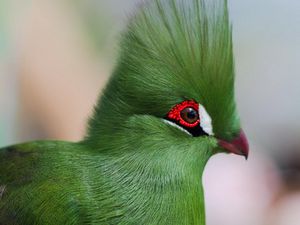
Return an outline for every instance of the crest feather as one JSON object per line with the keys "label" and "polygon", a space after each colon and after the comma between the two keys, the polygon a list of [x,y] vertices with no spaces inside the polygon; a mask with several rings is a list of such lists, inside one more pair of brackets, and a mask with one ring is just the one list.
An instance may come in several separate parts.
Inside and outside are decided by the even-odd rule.
{"label": "crest feather", "polygon": [[[238,120],[235,112],[234,91],[234,64],[232,40],[232,30],[229,20],[227,4],[227,0],[154,0],[143,6],[131,20],[127,29],[123,35],[121,43],[121,52],[118,65],[105,91],[101,102],[96,108],[96,115],[101,113],[102,109],[111,107],[110,111],[114,111],[114,115],[119,114],[120,118],[137,114],[148,114],[161,117],[173,106],[186,99],[193,99],[205,106],[212,118],[215,132],[225,137],[225,127],[231,134],[233,130],[238,130]],[[101,118],[103,121],[103,112]]]}

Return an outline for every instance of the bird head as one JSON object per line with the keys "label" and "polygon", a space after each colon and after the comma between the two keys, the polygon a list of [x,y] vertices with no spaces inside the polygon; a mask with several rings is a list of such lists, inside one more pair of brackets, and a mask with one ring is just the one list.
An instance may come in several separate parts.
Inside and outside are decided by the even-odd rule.
{"label": "bird head", "polygon": [[[211,1],[205,0],[155,0],[142,7],[130,21],[128,26],[122,37],[120,56],[115,70],[95,109],[95,113],[91,120],[87,139],[94,143],[107,143],[109,138],[128,139],[128,146],[134,145],[134,151],[139,151],[138,145],[164,146],[170,149],[176,145],[182,144],[187,149],[192,148],[201,151],[201,146],[205,146],[205,153],[208,159],[211,155],[220,152],[230,152],[248,157],[248,145],[246,137],[242,130],[235,102],[234,81],[235,76],[231,26],[228,15],[227,0],[219,0]],[[123,147],[118,151],[124,151]]]}

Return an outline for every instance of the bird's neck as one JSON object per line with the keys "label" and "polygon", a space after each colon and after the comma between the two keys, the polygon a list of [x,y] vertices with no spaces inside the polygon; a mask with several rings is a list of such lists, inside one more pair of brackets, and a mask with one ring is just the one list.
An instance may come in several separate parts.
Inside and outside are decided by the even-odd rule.
{"label": "bird's neck", "polygon": [[183,155],[175,157],[170,153],[166,152],[161,154],[157,158],[156,154],[148,157],[154,157],[150,159],[142,155],[124,156],[119,160],[112,158],[108,159],[103,163],[107,175],[103,176],[106,180],[104,181],[108,191],[112,188],[115,196],[121,196],[121,199],[116,200],[116,205],[120,206],[118,211],[125,215],[122,220],[134,225],[134,221],[130,222],[131,219],[137,220],[146,225],[150,224],[197,225],[205,225],[205,216],[204,197],[202,185],[202,173],[206,162],[201,163],[196,157],[191,156],[190,160],[185,160],[190,156]]}
{"label": "bird's neck", "polygon": [[211,148],[216,145],[214,139],[206,138],[192,138],[179,131],[174,134],[166,123],[162,123],[160,119],[149,116],[134,116],[121,126],[123,130],[113,133],[103,131],[89,136],[83,143],[93,150],[95,166],[99,171],[94,183],[101,185],[101,193],[96,193],[96,198],[99,198],[99,207],[110,211],[99,212],[100,215],[111,215],[110,224],[136,224],[136,220],[145,225],[160,224],[185,225],[205,225],[204,195],[202,185],[202,176],[206,163],[213,154]]}

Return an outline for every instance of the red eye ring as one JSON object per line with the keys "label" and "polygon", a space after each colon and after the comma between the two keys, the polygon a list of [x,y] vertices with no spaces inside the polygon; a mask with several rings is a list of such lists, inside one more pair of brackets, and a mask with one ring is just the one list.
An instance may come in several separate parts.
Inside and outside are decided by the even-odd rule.
{"label": "red eye ring", "polygon": [[[193,128],[199,125],[200,124],[200,120],[198,112],[199,112],[199,104],[197,103],[193,100],[187,100],[173,107],[171,111],[167,114],[167,118],[181,125],[182,126],[190,128]],[[188,109],[191,108],[195,110],[197,112],[198,118],[195,122],[191,123],[190,123],[186,120],[183,118],[182,113],[184,110]]]}

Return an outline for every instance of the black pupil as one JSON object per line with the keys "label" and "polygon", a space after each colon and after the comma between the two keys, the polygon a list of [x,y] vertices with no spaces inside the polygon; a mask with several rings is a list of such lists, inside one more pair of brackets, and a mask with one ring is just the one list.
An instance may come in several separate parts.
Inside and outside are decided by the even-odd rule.
{"label": "black pupil", "polygon": [[195,119],[197,117],[197,113],[194,109],[190,109],[187,114],[187,117],[190,119]]}
{"label": "black pupil", "polygon": [[195,123],[198,119],[198,114],[197,110],[193,109],[195,108],[189,107],[187,108],[186,108],[181,111],[181,115],[182,119],[191,124]]}

